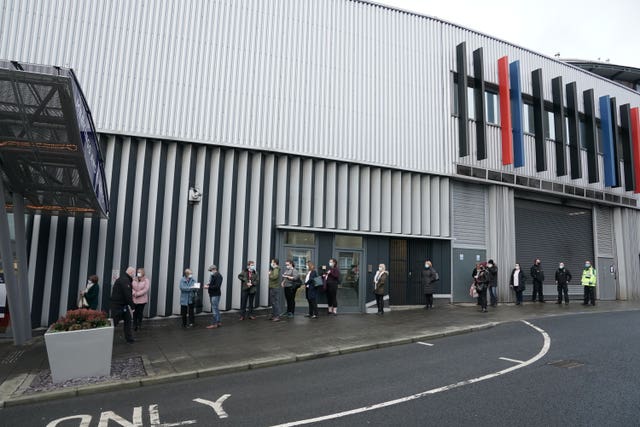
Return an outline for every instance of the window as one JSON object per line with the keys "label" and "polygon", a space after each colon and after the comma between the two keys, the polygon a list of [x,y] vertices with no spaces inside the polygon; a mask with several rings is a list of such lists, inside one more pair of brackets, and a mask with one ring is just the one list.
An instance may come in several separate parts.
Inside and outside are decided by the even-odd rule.
{"label": "window", "polygon": [[285,232],[285,244],[290,245],[294,245],[315,246],[315,233],[301,232]]}
{"label": "window", "polygon": [[335,246],[341,248],[354,248],[354,249],[363,247],[363,239],[361,236],[349,235],[335,235]]}
{"label": "window", "polygon": [[499,118],[500,114],[499,109],[499,98],[497,93],[486,91],[485,94],[486,109],[487,119],[487,123],[495,124],[499,124]]}
{"label": "window", "polygon": [[524,103],[523,120],[523,132],[533,134],[535,134],[534,115],[534,110],[532,105]]}
{"label": "window", "polygon": [[[469,119],[475,119],[474,89],[471,87],[467,87],[467,97],[468,113]],[[458,104],[458,86],[457,82],[454,82],[453,87],[453,94],[452,98],[453,102],[453,115],[459,115]]]}
{"label": "window", "polygon": [[584,120],[580,118],[579,124],[579,128],[580,128],[579,132],[580,136],[579,135],[580,143],[580,147],[581,149],[585,149],[587,148],[586,135],[586,124]]}
{"label": "window", "polygon": [[545,138],[555,140],[555,117],[554,113],[550,111],[546,111],[545,119],[546,121],[545,134]]}

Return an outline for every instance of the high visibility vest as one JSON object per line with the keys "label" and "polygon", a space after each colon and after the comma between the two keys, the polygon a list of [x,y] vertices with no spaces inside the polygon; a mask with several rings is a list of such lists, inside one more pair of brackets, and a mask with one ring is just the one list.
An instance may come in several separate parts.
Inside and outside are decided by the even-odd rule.
{"label": "high visibility vest", "polygon": [[588,286],[595,287],[597,278],[596,269],[592,267],[587,268],[583,269],[581,280],[582,287],[583,286]]}

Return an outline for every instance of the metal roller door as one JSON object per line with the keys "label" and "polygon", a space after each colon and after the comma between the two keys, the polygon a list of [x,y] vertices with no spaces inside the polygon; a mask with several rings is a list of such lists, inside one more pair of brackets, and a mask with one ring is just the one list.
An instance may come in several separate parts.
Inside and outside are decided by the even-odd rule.
{"label": "metal roller door", "polygon": [[515,199],[516,258],[527,275],[527,289],[524,295],[531,295],[532,289],[532,282],[529,272],[535,258],[540,258],[545,273],[544,292],[546,300],[553,300],[558,296],[554,278],[559,261],[563,261],[573,276],[569,289],[570,294],[582,296],[583,292],[580,283],[580,277],[584,261],[588,259],[595,263],[594,256],[594,241],[591,209],[585,208],[576,208],[526,200]]}

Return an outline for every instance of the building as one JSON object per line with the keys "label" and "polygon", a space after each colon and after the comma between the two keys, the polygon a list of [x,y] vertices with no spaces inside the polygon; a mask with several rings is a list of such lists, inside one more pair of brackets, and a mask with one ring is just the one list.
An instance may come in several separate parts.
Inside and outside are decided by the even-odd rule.
{"label": "building", "polygon": [[[0,11],[0,59],[73,67],[88,100],[101,141],[110,199],[109,219],[30,215],[27,224],[33,326],[47,325],[75,303],[78,289],[90,273],[101,276],[102,308],[107,304],[112,277],[128,265],[144,266],[153,283],[148,316],[163,316],[179,313],[178,279],[187,266],[199,280],[206,280],[208,264],[216,263],[225,278],[221,306],[227,310],[240,307],[239,273],[248,260],[256,260],[264,285],[271,257],[292,258],[299,267],[309,258],[320,266],[337,257],[344,276],[338,299],[343,311],[362,311],[373,298],[371,280],[377,264],[384,261],[390,270],[390,302],[395,305],[422,303],[419,273],[427,257],[440,272],[437,297],[466,302],[474,262],[492,257],[500,266],[499,291],[500,301],[512,301],[507,278],[516,260],[527,270],[536,256],[542,258],[547,277],[545,293],[554,295],[553,273],[560,259],[578,276],[585,259],[593,260],[599,271],[599,299],[640,299],[640,219],[638,204],[640,188],[639,93],[574,66],[451,23],[363,1],[341,0],[288,0],[89,2],[8,0]],[[267,287],[260,287],[258,305],[267,305]],[[571,293],[582,293],[575,279]]]}

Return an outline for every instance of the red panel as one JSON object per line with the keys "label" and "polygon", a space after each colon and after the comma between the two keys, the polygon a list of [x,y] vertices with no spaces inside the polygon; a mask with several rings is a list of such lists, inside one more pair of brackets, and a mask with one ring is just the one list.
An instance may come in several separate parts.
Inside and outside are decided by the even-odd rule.
{"label": "red panel", "polygon": [[637,107],[631,109],[631,124],[632,138],[633,160],[633,165],[635,177],[635,186],[634,193],[640,193],[640,109]]}
{"label": "red panel", "polygon": [[498,60],[499,93],[500,105],[501,132],[502,138],[502,164],[504,165],[513,164],[513,145],[512,126],[510,100],[509,87],[509,68],[508,57],[504,56]]}

